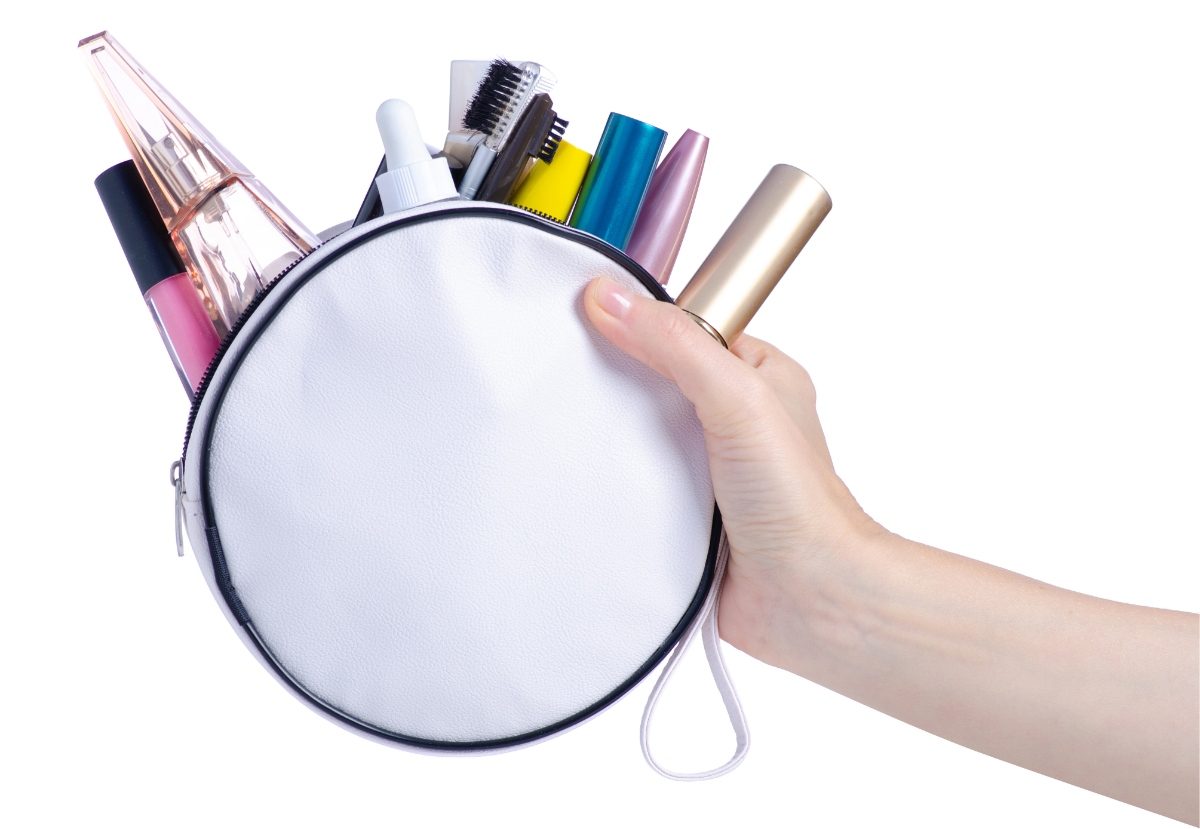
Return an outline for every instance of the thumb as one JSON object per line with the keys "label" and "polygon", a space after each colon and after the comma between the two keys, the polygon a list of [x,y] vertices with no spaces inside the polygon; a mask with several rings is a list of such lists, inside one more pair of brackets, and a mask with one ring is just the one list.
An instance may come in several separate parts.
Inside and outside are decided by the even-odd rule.
{"label": "thumb", "polygon": [[698,417],[706,430],[715,435],[735,435],[757,407],[750,405],[766,388],[751,369],[708,334],[684,311],[673,304],[631,292],[610,279],[599,277],[589,283],[584,294],[585,313],[599,332],[621,350],[675,383],[683,394],[695,405]]}

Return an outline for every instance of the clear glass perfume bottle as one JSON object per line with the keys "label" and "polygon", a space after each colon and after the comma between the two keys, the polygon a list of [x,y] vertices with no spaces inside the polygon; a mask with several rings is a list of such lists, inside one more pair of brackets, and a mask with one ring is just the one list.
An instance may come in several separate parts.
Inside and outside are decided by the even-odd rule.
{"label": "clear glass perfume bottle", "polygon": [[219,333],[223,336],[259,290],[288,264],[318,245],[318,239],[265,187],[105,31],[82,40],[79,47],[101,91],[145,183]]}

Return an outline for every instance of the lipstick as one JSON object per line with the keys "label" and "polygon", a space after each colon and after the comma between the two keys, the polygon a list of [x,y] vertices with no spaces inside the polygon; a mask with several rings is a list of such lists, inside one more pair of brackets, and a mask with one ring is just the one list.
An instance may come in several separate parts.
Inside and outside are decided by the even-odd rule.
{"label": "lipstick", "polygon": [[626,249],[629,254],[662,284],[666,284],[679,253],[695,202],[710,139],[689,128],[666,155],[653,174],[645,200]]}
{"label": "lipstick", "polygon": [[815,179],[797,168],[781,164],[772,168],[675,301],[708,332],[726,347],[744,328],[797,257],[832,207],[830,196]]}
{"label": "lipstick", "polygon": [[279,271],[320,243],[298,219],[105,31],[82,40],[79,46],[159,213],[219,332],[223,336],[252,299]]}
{"label": "lipstick", "polygon": [[107,169],[95,179],[95,185],[148,308],[189,397],[193,395],[220,344],[217,333],[162,221],[158,211],[133,162],[128,160]]}

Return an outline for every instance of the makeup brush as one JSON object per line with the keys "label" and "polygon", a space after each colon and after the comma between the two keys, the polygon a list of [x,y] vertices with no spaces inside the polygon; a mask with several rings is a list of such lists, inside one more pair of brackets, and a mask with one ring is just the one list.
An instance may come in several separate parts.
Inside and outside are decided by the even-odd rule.
{"label": "makeup brush", "polygon": [[513,130],[509,139],[494,161],[475,198],[482,201],[507,202],[533,159],[539,159],[548,163],[553,159],[568,123],[556,115],[550,95],[539,93],[533,97]]}
{"label": "makeup brush", "polygon": [[492,164],[508,139],[533,96],[546,91],[554,85],[554,76],[539,64],[530,62],[516,64],[498,58],[491,65],[463,117],[463,127],[481,132],[486,136],[475,152],[460,184],[459,191],[462,198],[475,199]]}
{"label": "makeup brush", "polygon": [[496,130],[510,103],[520,90],[522,79],[522,70],[520,66],[503,59],[495,59],[489,66],[488,70],[480,82],[465,111],[462,120],[464,128],[490,135]]}
{"label": "makeup brush", "polygon": [[[462,118],[463,129],[452,134],[456,143],[455,152],[450,152],[448,147],[439,155],[453,158],[456,164],[465,162],[462,153],[474,153],[464,158],[472,163],[461,175],[460,192],[464,198],[474,198],[488,170],[525,107],[534,94],[548,92],[557,80],[546,68],[531,62],[517,64],[497,58],[488,65]],[[352,225],[357,226],[384,213],[374,177]],[[387,170],[385,158],[376,170],[376,178]]]}

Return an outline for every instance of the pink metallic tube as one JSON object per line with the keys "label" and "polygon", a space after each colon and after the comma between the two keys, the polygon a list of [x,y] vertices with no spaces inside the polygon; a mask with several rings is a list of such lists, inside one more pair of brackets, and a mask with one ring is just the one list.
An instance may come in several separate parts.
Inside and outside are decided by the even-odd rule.
{"label": "pink metallic tube", "polygon": [[662,284],[666,284],[679,252],[693,209],[709,143],[708,137],[689,129],[675,144],[654,172],[646,198],[626,250],[640,264]]}

